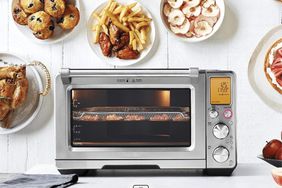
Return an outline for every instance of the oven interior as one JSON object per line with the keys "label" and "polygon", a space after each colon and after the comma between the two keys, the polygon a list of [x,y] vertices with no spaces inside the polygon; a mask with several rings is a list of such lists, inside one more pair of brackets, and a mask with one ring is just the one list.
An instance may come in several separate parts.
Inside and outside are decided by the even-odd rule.
{"label": "oven interior", "polygon": [[72,89],[70,92],[71,107],[70,112],[70,121],[71,145],[74,147],[161,147],[189,147],[191,144],[191,90],[188,88],[175,88],[149,89]]}

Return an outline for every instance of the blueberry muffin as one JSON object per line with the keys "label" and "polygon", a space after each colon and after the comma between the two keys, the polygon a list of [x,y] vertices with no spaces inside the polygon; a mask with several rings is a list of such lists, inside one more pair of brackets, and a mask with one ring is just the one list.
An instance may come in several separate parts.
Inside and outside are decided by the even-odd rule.
{"label": "blueberry muffin", "polygon": [[15,22],[21,25],[27,25],[28,21],[28,16],[30,15],[24,12],[24,11],[18,3],[13,6],[12,15]]}
{"label": "blueberry muffin", "polygon": [[45,12],[44,11],[41,11],[37,12],[33,14],[28,17],[28,25],[31,30],[35,32],[41,31],[47,28],[49,25],[51,21],[51,16]]}
{"label": "blueberry muffin", "polygon": [[64,15],[60,18],[59,18],[57,22],[60,27],[65,30],[73,29],[78,23],[80,19],[80,14],[78,9],[74,6],[69,4],[70,5],[67,5]]}
{"label": "blueberry muffin", "polygon": [[46,13],[47,13],[51,16],[55,18],[59,18],[64,14],[66,5],[65,4],[65,0],[45,0],[44,3],[44,9]]}
{"label": "blueberry muffin", "polygon": [[43,40],[50,38],[53,34],[54,32],[55,26],[53,21],[51,21],[46,29],[45,29],[41,31],[33,32],[33,35],[37,38]]}
{"label": "blueberry muffin", "polygon": [[26,12],[24,13],[32,14],[41,10],[43,10],[44,4],[44,0],[20,0],[20,4],[23,9]]}

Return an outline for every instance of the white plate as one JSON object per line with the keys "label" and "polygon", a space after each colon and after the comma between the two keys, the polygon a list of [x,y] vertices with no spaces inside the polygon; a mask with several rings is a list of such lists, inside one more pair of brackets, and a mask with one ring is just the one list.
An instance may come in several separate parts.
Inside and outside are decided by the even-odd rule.
{"label": "white plate", "polygon": [[94,25],[98,22],[93,18],[93,13],[100,11],[106,6],[107,2],[103,3],[96,8],[92,13],[88,21],[87,26],[87,35],[89,44],[92,49],[96,55],[102,59],[105,62],[111,65],[118,66],[127,66],[135,64],[139,62],[145,58],[148,55],[152,48],[154,44],[155,40],[155,24],[152,16],[150,13],[142,4],[136,1],[132,0],[116,0],[119,2],[117,3],[126,4],[130,4],[134,2],[137,2],[136,6],[140,6],[144,12],[148,17],[152,19],[152,21],[150,25],[151,27],[150,38],[151,42],[150,43],[141,53],[139,58],[138,59],[130,60],[122,60],[116,57],[106,57],[103,55],[99,44],[95,44],[93,43],[94,33],[92,30],[93,25]]}
{"label": "white plate", "polygon": [[[43,90],[43,86],[41,78],[39,74],[35,68],[31,66],[27,66],[26,71],[26,75],[29,82],[29,85],[27,98],[23,105],[21,106],[13,112],[12,117],[11,124],[11,128],[8,129],[0,128],[0,135],[3,134],[9,134],[14,133],[22,129],[31,123],[33,120],[37,115],[41,107],[43,101],[43,97],[38,94]],[[7,53],[0,53],[0,59],[4,62],[21,65],[25,65],[29,64],[28,62],[21,58],[17,56]],[[1,62],[0,62],[0,66],[6,66]]]}
{"label": "white plate", "polygon": [[[18,29],[27,39],[37,43],[44,44],[52,44],[60,42],[64,40],[68,37],[73,33],[75,32],[75,31],[79,26],[80,20],[77,26],[73,29],[71,30],[63,31],[56,23],[55,25],[55,29],[53,34],[51,38],[44,40],[37,39],[27,25],[24,26],[16,23],[12,17],[12,20],[15,24]],[[70,3],[76,6],[81,13],[79,0],[70,0]],[[11,16],[12,14],[13,5],[18,2],[18,0],[14,0],[12,1],[11,10]]]}
{"label": "white plate", "polygon": [[203,41],[209,38],[215,34],[218,31],[222,24],[225,16],[225,4],[224,0],[215,0],[220,10],[220,16],[216,24],[214,25],[213,30],[210,34],[199,38],[195,37],[190,38],[177,36],[176,34],[171,31],[165,20],[168,19],[164,16],[163,11],[164,3],[168,1],[166,0],[161,0],[160,7],[160,15],[162,19],[163,25],[165,26],[169,33],[170,33],[177,38],[182,40],[183,41],[193,43]]}
{"label": "white plate", "polygon": [[264,71],[264,63],[265,57],[269,49],[273,44],[276,41],[282,37],[282,25],[279,25],[268,32],[261,40],[258,44],[251,57],[250,62],[249,60],[248,75],[249,81],[252,87],[257,94],[264,102],[266,104],[271,108],[279,112],[282,112],[282,95],[271,86],[266,77]]}

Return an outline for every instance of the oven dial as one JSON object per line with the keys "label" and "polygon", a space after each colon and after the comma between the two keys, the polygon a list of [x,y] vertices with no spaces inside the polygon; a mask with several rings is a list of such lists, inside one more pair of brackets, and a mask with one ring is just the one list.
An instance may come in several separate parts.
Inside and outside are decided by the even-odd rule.
{"label": "oven dial", "polygon": [[215,110],[212,110],[209,112],[209,116],[213,119],[218,117],[219,113]]}
{"label": "oven dial", "polygon": [[213,133],[215,137],[219,139],[223,139],[227,137],[229,133],[229,129],[228,126],[222,123],[218,123],[220,124],[215,125],[213,129]]}
{"label": "oven dial", "polygon": [[213,155],[214,160],[219,163],[223,163],[227,161],[229,157],[229,152],[225,147],[221,146],[219,147],[218,147],[214,150]]}

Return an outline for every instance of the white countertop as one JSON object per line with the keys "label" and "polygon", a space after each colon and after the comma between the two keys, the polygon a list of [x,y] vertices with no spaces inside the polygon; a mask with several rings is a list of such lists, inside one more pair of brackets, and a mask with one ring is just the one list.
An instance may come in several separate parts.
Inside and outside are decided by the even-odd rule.
{"label": "white countertop", "polygon": [[[237,115],[238,123],[237,127],[238,147],[238,161],[246,163],[257,163],[262,162],[256,158],[267,140],[280,137],[282,117],[280,113],[274,111],[265,105],[252,90],[249,84],[247,72],[249,59],[254,49],[262,36],[272,28],[280,23],[282,11],[282,4],[274,0],[226,0],[226,16],[221,29],[210,39],[202,43],[188,44],[177,40],[167,32],[161,22],[159,11],[159,0],[139,0],[152,14],[156,22],[158,45],[156,51],[147,61],[128,68],[178,68],[199,67],[203,69],[230,69],[237,73],[238,84],[237,89]],[[50,70],[53,78],[59,71],[61,67],[82,68],[107,68],[116,69],[117,67],[109,66],[93,53],[87,42],[86,23],[92,11],[101,3],[107,0],[81,0],[81,17],[79,29],[75,34],[65,41],[57,44],[49,45],[40,45],[27,40],[17,29],[12,18],[10,5],[13,0],[0,0],[0,51],[6,51],[17,53],[30,60],[39,60],[45,63]],[[53,99],[53,90],[50,95],[44,99],[43,106],[36,119],[25,129],[15,134],[0,136],[0,173],[21,173],[38,164],[54,164],[55,154]],[[147,179],[151,186],[157,187],[158,183],[165,182],[162,186],[172,188],[175,181],[179,182],[178,186],[187,187],[187,183],[209,185],[220,183],[230,186],[242,185],[245,181],[251,183],[260,182],[256,184],[267,188],[273,185],[269,175],[264,176],[248,176],[225,178],[205,178],[157,178]],[[129,187],[138,180],[142,183],[142,178],[123,178],[105,179],[94,178],[93,182],[102,187],[108,183],[108,187]],[[243,167],[242,172],[247,171],[253,173]],[[249,177],[253,181],[246,181]]]}
{"label": "white countertop", "polygon": [[171,176],[157,177],[79,177],[79,183],[73,186],[73,188],[133,188],[134,185],[147,185],[151,188],[222,188],[274,188],[278,187],[272,178],[271,174],[271,170],[273,167],[267,164],[239,164],[232,176],[228,177],[219,177],[197,176],[177,176],[169,177]]}

